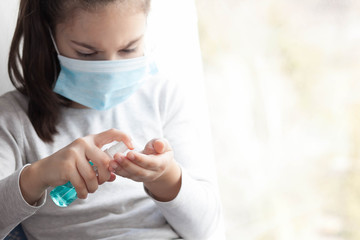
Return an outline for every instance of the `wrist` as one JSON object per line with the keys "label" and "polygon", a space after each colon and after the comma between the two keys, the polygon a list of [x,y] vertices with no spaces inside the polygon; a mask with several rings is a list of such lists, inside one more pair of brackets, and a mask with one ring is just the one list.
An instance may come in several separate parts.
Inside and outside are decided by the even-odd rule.
{"label": "wrist", "polygon": [[181,169],[175,161],[173,161],[167,170],[159,178],[152,182],[145,182],[144,184],[145,188],[149,191],[149,195],[151,195],[156,200],[165,202],[173,200],[178,194],[180,190],[181,186]]}
{"label": "wrist", "polygon": [[38,167],[36,163],[34,163],[24,168],[21,173],[19,181],[20,189],[23,197],[26,202],[30,205],[34,205],[43,195],[47,187],[47,186],[41,183],[39,176],[41,176]]}

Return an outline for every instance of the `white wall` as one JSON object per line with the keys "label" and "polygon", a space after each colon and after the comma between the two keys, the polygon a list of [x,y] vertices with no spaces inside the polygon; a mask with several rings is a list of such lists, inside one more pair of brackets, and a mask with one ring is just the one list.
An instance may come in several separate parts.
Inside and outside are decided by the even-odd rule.
{"label": "white wall", "polygon": [[9,90],[14,89],[9,79],[7,69],[7,61],[10,43],[13,33],[15,27],[16,19],[18,8],[18,0],[0,0],[0,34],[1,32],[0,41],[0,95]]}

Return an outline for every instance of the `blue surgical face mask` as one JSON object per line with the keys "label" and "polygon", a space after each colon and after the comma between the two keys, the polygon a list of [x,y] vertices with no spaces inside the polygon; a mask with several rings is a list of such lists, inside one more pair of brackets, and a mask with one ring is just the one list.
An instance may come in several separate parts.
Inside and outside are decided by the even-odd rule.
{"label": "blue surgical face mask", "polygon": [[[154,62],[150,60],[147,56],[138,57],[133,59],[101,61],[88,61],[73,59],[62,56],[58,52],[58,56],[61,66],[61,70],[53,91],[73,101],[93,109],[100,110],[107,110],[128,99],[133,93],[137,91],[144,81],[149,77],[157,73],[157,68]],[[55,47],[57,51],[56,45],[54,41]]]}

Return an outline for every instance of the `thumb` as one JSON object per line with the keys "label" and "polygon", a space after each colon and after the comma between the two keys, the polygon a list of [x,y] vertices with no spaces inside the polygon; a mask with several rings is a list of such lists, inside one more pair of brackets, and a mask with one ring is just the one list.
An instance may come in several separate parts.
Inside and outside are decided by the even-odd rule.
{"label": "thumb", "polygon": [[144,154],[160,154],[171,150],[171,148],[167,140],[165,139],[153,139],[147,143],[143,151],[141,152]]}
{"label": "thumb", "polygon": [[159,154],[166,152],[171,150],[171,149],[170,145],[166,139],[158,139],[153,142],[153,146],[156,152]]}

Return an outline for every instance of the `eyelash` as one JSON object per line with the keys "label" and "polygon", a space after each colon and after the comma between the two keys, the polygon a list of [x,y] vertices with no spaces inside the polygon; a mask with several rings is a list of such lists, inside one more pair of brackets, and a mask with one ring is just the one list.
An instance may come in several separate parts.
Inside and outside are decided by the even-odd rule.
{"label": "eyelash", "polygon": [[[78,56],[81,57],[85,58],[90,57],[96,54],[97,54],[97,52],[91,53],[85,53],[77,52]],[[119,51],[125,54],[129,54],[135,52],[136,50],[136,48],[132,48],[134,49],[126,49]]]}
{"label": "eyelash", "polygon": [[125,49],[120,51],[124,53],[126,54],[129,54],[133,52],[135,52],[136,48],[132,48],[134,49]]}
{"label": "eyelash", "polygon": [[96,54],[96,52],[92,53],[85,53],[77,52],[78,56],[86,58],[86,57],[90,57]]}

